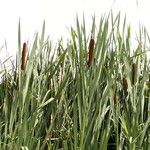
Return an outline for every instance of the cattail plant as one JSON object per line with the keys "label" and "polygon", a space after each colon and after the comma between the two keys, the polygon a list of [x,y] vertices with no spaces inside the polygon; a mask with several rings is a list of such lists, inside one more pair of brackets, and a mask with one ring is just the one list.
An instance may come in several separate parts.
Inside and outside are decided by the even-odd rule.
{"label": "cattail plant", "polygon": [[22,59],[21,70],[25,70],[26,65],[26,61],[27,49],[27,43],[24,43],[23,46],[22,55]]}
{"label": "cattail plant", "polygon": [[135,63],[133,63],[132,66],[132,85],[135,85],[136,81],[137,68],[137,64]]}
{"label": "cattail plant", "polygon": [[93,37],[91,35],[90,44],[89,42],[89,47],[88,60],[87,64],[89,68],[93,63],[94,57],[94,49],[95,41]]}
{"label": "cattail plant", "polygon": [[[121,18],[119,14],[114,18],[112,13],[110,20],[103,16],[97,29],[94,18],[91,32],[96,35],[90,37],[86,55],[84,47],[87,47],[86,38],[86,31],[85,24],[80,24],[77,18],[77,31],[72,29],[71,39],[69,39],[65,48],[63,42],[58,41],[59,45],[53,46],[56,48],[51,47],[51,42],[45,36],[45,22],[43,25],[42,35],[37,34],[34,40],[33,46],[28,56],[28,46],[26,42],[22,45],[23,47],[19,56],[20,63],[16,60],[16,66],[11,69],[7,66],[8,60],[5,64],[0,62],[0,75],[1,79],[0,84],[0,150],[22,149],[37,150],[51,149],[60,150],[76,149],[84,150],[88,149],[97,150],[115,149],[138,150],[150,150],[150,116],[149,112],[150,108],[150,65],[143,46],[140,47],[137,52],[130,50],[130,27],[126,27],[125,19],[123,25],[119,26]],[[144,37],[148,34],[142,34],[143,28],[140,34],[139,39],[137,44],[145,45],[149,44],[149,36],[145,41],[140,37]],[[19,51],[20,49],[20,25],[19,23],[18,37]],[[96,67],[94,60],[96,55],[98,61]],[[132,61],[130,55],[133,52],[134,60]],[[19,63],[21,71],[17,69]],[[86,60],[81,60],[87,56]],[[27,58],[32,62],[27,62]],[[28,63],[30,66],[26,68]]]}

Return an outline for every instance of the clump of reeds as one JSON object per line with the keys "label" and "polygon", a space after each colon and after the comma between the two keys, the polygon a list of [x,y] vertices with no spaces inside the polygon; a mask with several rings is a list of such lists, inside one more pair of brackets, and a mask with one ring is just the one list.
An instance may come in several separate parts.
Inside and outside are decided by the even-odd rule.
{"label": "clump of reeds", "polygon": [[94,49],[95,41],[92,35],[91,37],[89,45],[89,49],[88,58],[87,64],[89,68],[93,63],[94,59]]}
{"label": "clump of reeds", "polygon": [[26,66],[26,62],[27,48],[27,43],[25,43],[27,42],[23,43],[22,56],[21,70],[25,70]]}
{"label": "clump of reeds", "polygon": [[[44,38],[45,22],[43,26],[42,36],[36,36],[30,53],[28,53],[28,45],[24,42],[19,58],[19,62],[17,61],[16,66],[9,70],[4,66],[4,71],[0,70],[1,79],[0,88],[0,112],[1,116],[0,123],[0,150],[11,149],[28,149],[32,150],[39,149],[62,149],[66,150],[71,149],[98,149],[102,150],[111,149],[150,149],[149,136],[150,132],[149,127],[150,122],[149,111],[150,84],[149,63],[144,53],[133,53],[134,58],[141,61],[131,63],[130,50],[130,29],[129,27],[126,34],[126,27],[120,35],[119,23],[121,18],[117,15],[116,19],[112,19],[110,24],[108,19],[102,18],[98,33],[95,27],[95,21],[93,22],[92,33],[95,32],[95,37],[90,37],[86,54],[84,48],[87,47],[85,30],[83,25],[83,33],[81,30],[82,25],[77,23],[77,32],[72,29],[72,36],[66,48],[59,40],[59,45],[53,49],[49,40]],[[86,57],[85,66],[82,59]],[[95,56],[97,60],[97,65],[95,65]],[[9,140],[8,135],[14,140]],[[27,63],[31,66],[27,69]],[[20,48],[20,38],[18,42]],[[28,63],[29,59],[33,63]],[[19,70],[17,67],[19,63]],[[127,38],[125,38],[127,33]]]}

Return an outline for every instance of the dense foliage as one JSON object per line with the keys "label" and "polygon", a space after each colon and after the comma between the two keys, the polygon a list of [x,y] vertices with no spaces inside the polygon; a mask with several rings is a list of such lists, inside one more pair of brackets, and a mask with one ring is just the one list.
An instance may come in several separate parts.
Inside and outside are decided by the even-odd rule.
{"label": "dense foliage", "polygon": [[150,67],[147,53],[149,41],[149,37],[145,29],[141,27],[135,49],[131,49],[131,27],[126,25],[126,18],[123,24],[120,23],[120,13],[114,19],[113,15],[102,17],[98,28],[95,22],[95,16],[93,19],[90,38],[87,36],[85,22],[81,25],[77,18],[77,28],[71,27],[70,31],[71,37],[68,41],[66,48],[60,39],[54,49],[51,45],[51,42],[45,38],[45,24],[44,22],[41,37],[37,34],[31,48],[29,48],[28,44],[24,43],[22,48],[20,28],[20,22],[18,32],[18,53],[16,63],[9,72],[5,65],[1,68],[0,99],[0,149],[3,150],[52,150],[62,149],[67,150],[122,150],[150,150]]}

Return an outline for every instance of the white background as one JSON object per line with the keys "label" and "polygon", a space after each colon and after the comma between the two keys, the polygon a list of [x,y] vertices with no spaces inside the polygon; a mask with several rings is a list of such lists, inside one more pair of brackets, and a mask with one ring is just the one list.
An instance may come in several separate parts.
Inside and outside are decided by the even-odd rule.
{"label": "white background", "polygon": [[95,15],[98,19],[102,14],[107,14],[112,9],[115,14],[120,11],[122,15],[126,14],[128,22],[131,24],[131,29],[137,30],[138,28],[139,22],[146,26],[147,30],[150,31],[150,0],[138,0],[138,5],[136,0],[0,0],[0,49],[4,45],[6,40],[7,46],[7,54],[6,52],[6,48],[2,48],[0,51],[0,58],[4,58],[7,55],[15,55],[17,50],[17,38],[18,22],[20,17],[21,22],[22,42],[27,41],[32,41],[35,33],[38,31],[41,31],[43,22],[44,19],[46,22],[46,34],[50,36],[50,39],[54,42],[62,36],[65,38],[68,36],[68,29],[71,25],[75,26],[75,19],[77,13],[81,17],[85,15],[87,23],[87,28],[90,27],[89,20],[91,20],[91,16],[95,13]]}

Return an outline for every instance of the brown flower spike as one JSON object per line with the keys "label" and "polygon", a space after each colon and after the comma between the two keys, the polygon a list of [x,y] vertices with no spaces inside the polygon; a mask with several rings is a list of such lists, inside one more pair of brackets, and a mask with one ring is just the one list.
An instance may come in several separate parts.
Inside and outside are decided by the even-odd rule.
{"label": "brown flower spike", "polygon": [[113,100],[114,104],[116,104],[117,103],[119,98],[117,94],[117,90],[116,89],[114,93]]}
{"label": "brown flower spike", "polygon": [[132,84],[133,86],[136,82],[136,78],[137,70],[137,64],[133,63],[132,66]]}
{"label": "brown flower spike", "polygon": [[94,49],[95,41],[93,37],[91,37],[89,45],[89,55],[87,64],[89,68],[92,64],[94,59]]}
{"label": "brown flower spike", "polygon": [[123,85],[123,88],[125,92],[127,92],[128,86],[127,78],[128,77],[124,76],[122,81]]}
{"label": "brown flower spike", "polygon": [[22,55],[22,59],[21,70],[25,70],[26,65],[26,61],[27,49],[27,44],[25,42],[23,45]]}

